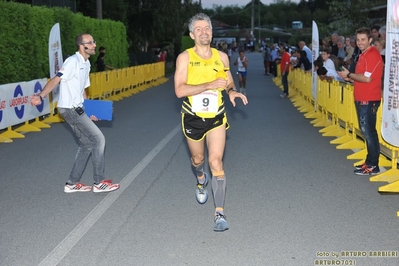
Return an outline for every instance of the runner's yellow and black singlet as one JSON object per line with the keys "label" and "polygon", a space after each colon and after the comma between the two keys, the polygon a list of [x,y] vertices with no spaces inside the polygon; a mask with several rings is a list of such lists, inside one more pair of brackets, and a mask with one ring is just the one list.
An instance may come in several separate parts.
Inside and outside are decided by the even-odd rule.
{"label": "runner's yellow and black singlet", "polygon": [[[184,114],[188,114],[204,118],[212,118],[218,115],[225,113],[225,107],[222,92],[216,88],[213,90],[208,90],[196,95],[186,97],[183,102],[181,112]],[[189,54],[188,74],[187,79],[187,84],[192,85],[196,85],[208,82],[214,81],[218,71],[224,71],[225,68],[223,62],[221,61],[219,53],[216,49],[212,48],[212,58],[205,60],[198,56],[192,47],[186,50]]]}

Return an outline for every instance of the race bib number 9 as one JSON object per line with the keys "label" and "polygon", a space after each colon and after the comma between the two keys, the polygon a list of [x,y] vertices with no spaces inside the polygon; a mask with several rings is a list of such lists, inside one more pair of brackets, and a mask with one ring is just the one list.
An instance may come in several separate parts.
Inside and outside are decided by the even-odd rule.
{"label": "race bib number 9", "polygon": [[205,112],[217,113],[218,109],[218,91],[205,91],[192,97],[192,111],[195,112],[202,112],[207,113]]}

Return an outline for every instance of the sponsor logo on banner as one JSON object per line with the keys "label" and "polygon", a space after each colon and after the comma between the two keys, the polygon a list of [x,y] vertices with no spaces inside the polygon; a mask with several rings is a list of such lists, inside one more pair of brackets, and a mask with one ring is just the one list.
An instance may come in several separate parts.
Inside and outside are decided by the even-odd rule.
{"label": "sponsor logo on banner", "polygon": [[[42,90],[42,84],[41,86],[40,82],[36,82],[34,88],[34,94],[39,94]],[[46,102],[42,101],[41,104],[37,105],[36,107],[39,112],[42,112],[44,107],[44,103]]]}
{"label": "sponsor logo on banner", "polygon": [[6,101],[1,99],[0,97],[0,123],[2,122],[3,118],[3,110],[5,109],[6,105]]}
{"label": "sponsor logo on banner", "polygon": [[24,114],[24,105],[28,103],[28,96],[24,96],[23,94],[22,87],[19,85],[15,88],[14,93],[14,98],[12,99],[10,99],[9,104],[10,108],[14,108],[15,113],[18,118],[21,119],[23,118]]}

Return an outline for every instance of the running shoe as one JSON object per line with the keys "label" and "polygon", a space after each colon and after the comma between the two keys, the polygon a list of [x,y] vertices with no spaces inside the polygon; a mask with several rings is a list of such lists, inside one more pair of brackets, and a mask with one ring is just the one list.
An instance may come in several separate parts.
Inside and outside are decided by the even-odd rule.
{"label": "running shoe", "polygon": [[64,187],[64,192],[66,193],[83,192],[87,192],[92,190],[92,186],[86,186],[85,184],[81,183],[73,184],[73,185],[66,183]]}
{"label": "running shoe", "polygon": [[104,180],[98,184],[94,184],[93,187],[93,191],[94,193],[109,192],[119,189],[120,185],[118,184],[114,184],[113,185],[112,180]]}
{"label": "running shoe", "polygon": [[228,224],[226,220],[226,216],[219,213],[217,213],[214,219],[214,231],[219,232],[221,232],[229,229],[229,228]]}
{"label": "running shoe", "polygon": [[208,192],[206,188],[207,185],[209,180],[208,174],[204,173],[205,177],[205,181],[204,184],[200,184],[197,180],[196,195],[196,199],[198,203],[203,204],[207,202],[208,198]]}
{"label": "running shoe", "polygon": [[356,170],[358,170],[363,169],[367,167],[366,163],[365,162],[359,165],[355,165]]}
{"label": "running shoe", "polygon": [[354,173],[358,175],[376,175],[380,173],[379,167],[377,166],[367,166],[367,164],[364,168],[355,170],[354,169]]}
{"label": "running shoe", "polygon": [[285,94],[281,94],[280,97],[283,98],[287,98],[288,96],[288,95],[284,93]]}

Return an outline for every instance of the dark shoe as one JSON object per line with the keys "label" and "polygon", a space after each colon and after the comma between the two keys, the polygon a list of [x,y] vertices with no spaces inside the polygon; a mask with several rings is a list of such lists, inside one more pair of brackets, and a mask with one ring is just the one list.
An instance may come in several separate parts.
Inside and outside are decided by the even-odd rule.
{"label": "dark shoe", "polygon": [[355,170],[354,169],[354,173],[358,175],[376,175],[380,173],[379,167],[377,166],[367,166],[367,164],[364,168]]}
{"label": "dark shoe", "polygon": [[355,167],[357,171],[358,170],[368,167],[367,166],[365,162],[360,165],[356,165]]}

